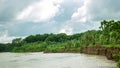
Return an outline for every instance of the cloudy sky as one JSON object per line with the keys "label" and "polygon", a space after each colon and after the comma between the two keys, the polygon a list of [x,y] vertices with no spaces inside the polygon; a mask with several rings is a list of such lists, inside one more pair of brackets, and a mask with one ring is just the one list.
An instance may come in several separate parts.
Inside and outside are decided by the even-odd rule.
{"label": "cloudy sky", "polygon": [[100,26],[100,21],[105,20],[103,19],[108,20],[112,19],[119,20],[120,12],[120,4],[119,6],[120,0],[0,0],[0,43],[12,42],[11,41],[12,39],[18,37],[24,37],[28,36],[32,34],[34,35],[35,34],[54,33],[62,33],[71,34],[83,32],[87,30],[96,29]]}

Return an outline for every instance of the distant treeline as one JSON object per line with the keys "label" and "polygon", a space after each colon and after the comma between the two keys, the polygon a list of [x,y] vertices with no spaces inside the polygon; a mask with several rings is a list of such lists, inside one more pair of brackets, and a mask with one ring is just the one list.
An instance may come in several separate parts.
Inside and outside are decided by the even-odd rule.
{"label": "distant treeline", "polygon": [[71,35],[66,35],[65,33],[55,34],[43,34],[31,35],[23,39],[21,38],[17,38],[12,40],[12,43],[2,44],[1,42],[0,47],[0,52],[36,52],[43,51],[52,52],[56,52],[73,51],[79,51],[82,45],[83,46],[90,46],[97,45],[112,46],[110,47],[118,46],[119,48],[120,44],[120,21],[109,20],[109,21],[104,20],[104,21],[101,22],[100,30],[89,30],[85,32],[81,33],[79,33]]}

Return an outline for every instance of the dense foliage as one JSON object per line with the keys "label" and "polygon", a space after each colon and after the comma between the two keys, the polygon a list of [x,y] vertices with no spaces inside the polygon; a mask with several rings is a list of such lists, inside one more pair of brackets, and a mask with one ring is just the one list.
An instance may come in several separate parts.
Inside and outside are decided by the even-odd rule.
{"label": "dense foliage", "polygon": [[56,52],[73,51],[79,51],[82,45],[83,46],[90,46],[97,45],[114,46],[118,46],[119,48],[120,44],[120,21],[116,21],[112,20],[108,21],[105,20],[101,22],[100,30],[89,30],[85,32],[81,33],[79,33],[71,35],[66,35],[65,33],[55,34],[43,34],[31,35],[23,39],[19,38],[13,39],[12,43],[4,44],[0,44],[0,52],[10,51],[17,52],[36,52],[41,51]]}
{"label": "dense foliage", "polygon": [[113,57],[116,62],[117,60],[117,66],[120,68],[120,52],[119,54],[115,54]]}

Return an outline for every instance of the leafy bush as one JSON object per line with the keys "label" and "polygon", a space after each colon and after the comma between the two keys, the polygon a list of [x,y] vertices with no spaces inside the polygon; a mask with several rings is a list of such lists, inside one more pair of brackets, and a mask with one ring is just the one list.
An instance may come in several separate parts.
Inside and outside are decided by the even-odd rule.
{"label": "leafy bush", "polygon": [[119,61],[120,59],[120,53],[118,54],[113,55],[113,57],[115,61]]}
{"label": "leafy bush", "polygon": [[120,59],[117,63],[118,68],[120,68]]}

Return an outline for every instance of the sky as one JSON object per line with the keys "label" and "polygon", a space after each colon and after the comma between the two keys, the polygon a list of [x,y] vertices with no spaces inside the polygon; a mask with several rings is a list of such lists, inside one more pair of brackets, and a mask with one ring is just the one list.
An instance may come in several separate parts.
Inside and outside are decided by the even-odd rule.
{"label": "sky", "polygon": [[65,33],[69,35],[76,33],[80,33],[85,31],[94,29],[97,30],[99,29],[100,23],[103,20],[110,20],[114,19],[115,20],[119,20],[120,12],[120,4],[119,6],[120,0],[0,0],[0,43],[6,43],[11,42],[12,39],[21,37],[23,38],[30,35],[40,34],[49,33]]}

